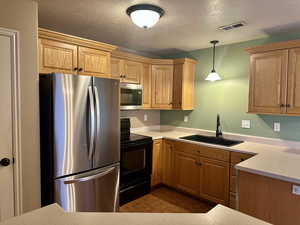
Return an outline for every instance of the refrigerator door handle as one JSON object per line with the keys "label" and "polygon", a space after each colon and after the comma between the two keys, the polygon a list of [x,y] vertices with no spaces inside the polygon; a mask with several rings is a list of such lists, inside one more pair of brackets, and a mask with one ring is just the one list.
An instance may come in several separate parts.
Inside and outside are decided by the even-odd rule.
{"label": "refrigerator door handle", "polygon": [[[96,137],[99,138],[100,138],[100,121],[101,123],[100,114],[100,98],[98,89],[95,85],[94,87],[95,98],[96,106]],[[97,148],[99,148],[98,146]],[[100,153],[100,150],[99,151]]]}
{"label": "refrigerator door handle", "polygon": [[114,167],[112,168],[110,168],[107,170],[97,174],[85,177],[72,179],[68,180],[66,180],[65,179],[64,184],[71,184],[76,183],[83,182],[99,178],[103,177],[108,174],[112,172],[117,168]]}
{"label": "refrigerator door handle", "polygon": [[89,160],[93,159],[92,158],[93,151],[94,147],[95,137],[95,109],[94,98],[92,88],[93,87],[89,86],[88,89],[90,104],[90,113],[91,117],[90,124],[90,135],[89,146],[89,150],[88,154],[89,156]]}

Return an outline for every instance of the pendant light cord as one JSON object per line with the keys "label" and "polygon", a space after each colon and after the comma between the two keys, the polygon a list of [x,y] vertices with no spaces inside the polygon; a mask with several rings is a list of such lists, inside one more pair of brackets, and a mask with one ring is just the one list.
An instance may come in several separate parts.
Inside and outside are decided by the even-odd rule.
{"label": "pendant light cord", "polygon": [[213,50],[213,71],[215,71],[215,49],[216,43],[214,43]]}

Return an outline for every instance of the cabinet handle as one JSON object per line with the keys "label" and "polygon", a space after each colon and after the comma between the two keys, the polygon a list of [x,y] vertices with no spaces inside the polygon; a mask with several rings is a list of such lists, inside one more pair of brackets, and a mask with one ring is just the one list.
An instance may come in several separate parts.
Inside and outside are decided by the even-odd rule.
{"label": "cabinet handle", "polygon": [[77,71],[79,69],[76,67],[75,66],[74,71]]}
{"label": "cabinet handle", "polygon": [[245,160],[246,159],[241,158],[240,162],[241,160],[241,162]]}
{"label": "cabinet handle", "polygon": [[202,166],[202,163],[200,162],[195,161],[195,164],[199,166]]}
{"label": "cabinet handle", "polygon": [[280,107],[285,107],[285,105],[284,104],[280,104]]}
{"label": "cabinet handle", "polygon": [[80,68],[79,67],[78,71],[82,71],[84,69]]}
{"label": "cabinet handle", "polygon": [[197,152],[200,154],[200,153],[199,149]]}
{"label": "cabinet handle", "polygon": [[288,108],[292,106],[289,104],[287,104],[286,107],[288,107]]}

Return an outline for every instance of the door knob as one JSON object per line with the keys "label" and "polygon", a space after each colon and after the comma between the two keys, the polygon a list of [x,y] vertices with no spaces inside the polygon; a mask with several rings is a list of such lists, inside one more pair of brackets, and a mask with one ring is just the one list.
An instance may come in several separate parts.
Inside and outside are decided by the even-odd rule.
{"label": "door knob", "polygon": [[0,165],[5,167],[10,165],[10,159],[6,158],[3,158],[2,160],[1,158]]}

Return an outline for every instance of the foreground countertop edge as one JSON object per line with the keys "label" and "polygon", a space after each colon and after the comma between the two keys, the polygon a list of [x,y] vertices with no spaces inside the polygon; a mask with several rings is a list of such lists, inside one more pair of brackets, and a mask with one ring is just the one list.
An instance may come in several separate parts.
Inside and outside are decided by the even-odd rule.
{"label": "foreground countertop edge", "polygon": [[[144,221],[150,221],[146,224],[177,224],[174,222],[181,218],[186,224],[225,225],[239,224],[250,225],[268,225],[269,223],[263,221],[240,212],[221,205],[218,205],[206,213],[133,213],[116,213],[86,212],[70,213],[66,212],[57,204],[53,204],[48,206],[29,212],[17,217],[12,218],[0,223],[2,225],[58,225],[73,224],[75,225],[80,224],[85,225],[98,224],[114,224],[121,220],[122,224],[126,224],[126,219],[134,221],[136,219],[144,219]],[[188,221],[189,218],[193,220],[198,217],[199,221]],[[181,220],[180,224],[184,224]],[[148,219],[150,215],[151,220]],[[139,222],[135,223],[139,225]]]}
{"label": "foreground countertop edge", "polygon": [[[285,146],[281,146],[273,145],[262,143],[245,141],[244,143],[236,145],[232,147],[228,147],[217,145],[191,141],[181,139],[178,137],[172,137],[172,135],[166,135],[166,133],[178,133],[182,132],[181,134],[182,136],[187,135],[200,134],[201,132],[192,132],[198,129],[191,129],[187,128],[187,131],[184,135],[184,128],[180,127],[177,131],[176,127],[169,131],[167,129],[162,131],[156,130],[150,130],[145,127],[141,129],[134,129],[132,133],[144,135],[151,134],[155,134],[155,136],[147,135],[152,137],[154,140],[161,139],[168,139],[176,141],[180,141],[210,147],[227,150],[229,151],[236,152],[251,154],[256,155],[252,158],[259,157],[264,157],[268,160],[268,155],[266,154],[262,154],[259,152],[240,149],[238,148],[244,144],[250,144],[259,145],[267,147],[273,147],[277,149],[283,148],[282,149],[286,150],[290,147]],[[235,165],[235,169],[247,172],[280,180],[293,183],[300,184],[300,177],[295,177],[286,175],[279,172],[275,172],[265,169],[259,169],[255,168],[255,162],[251,166],[247,165],[242,165],[250,159],[249,159]],[[266,151],[273,151],[268,154],[277,154],[280,152],[269,150]],[[294,146],[298,142],[293,142],[292,145]],[[155,129],[159,129],[159,126],[156,126]],[[300,159],[299,155],[294,156]],[[291,154],[289,153],[281,153],[282,154]],[[283,155],[278,155],[279,158]],[[154,128],[149,128],[152,129]],[[299,144],[300,146],[300,141]]]}

